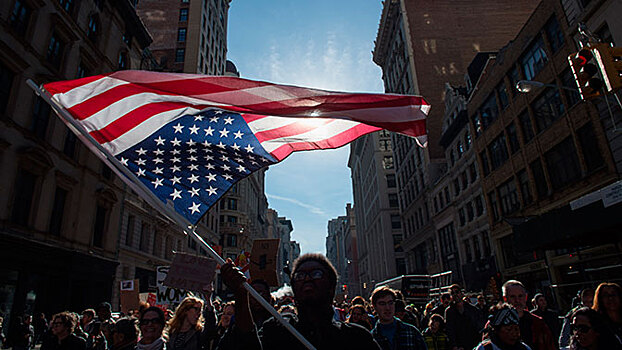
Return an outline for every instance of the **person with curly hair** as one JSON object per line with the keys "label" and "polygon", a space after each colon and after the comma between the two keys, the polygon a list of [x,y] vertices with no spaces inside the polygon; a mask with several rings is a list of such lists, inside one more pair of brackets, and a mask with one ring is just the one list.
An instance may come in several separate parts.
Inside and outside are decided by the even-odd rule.
{"label": "person with curly hair", "polygon": [[77,321],[70,312],[67,311],[55,314],[52,318],[51,327],[51,332],[53,336],[46,339],[41,346],[41,350],[86,350],[86,340],[75,335],[73,331],[76,326]]}
{"label": "person with curly hair", "polygon": [[618,350],[622,349],[622,345],[617,337],[616,337],[608,326],[603,316],[598,311],[584,307],[577,310],[573,313],[571,326],[572,334],[570,345],[570,350]]}
{"label": "person with curly hair", "polygon": [[209,340],[207,334],[204,330],[203,323],[204,319],[202,314],[204,302],[201,299],[191,296],[185,298],[177,308],[173,317],[168,324],[168,330],[169,340],[167,346],[167,350],[201,350],[208,347]]}

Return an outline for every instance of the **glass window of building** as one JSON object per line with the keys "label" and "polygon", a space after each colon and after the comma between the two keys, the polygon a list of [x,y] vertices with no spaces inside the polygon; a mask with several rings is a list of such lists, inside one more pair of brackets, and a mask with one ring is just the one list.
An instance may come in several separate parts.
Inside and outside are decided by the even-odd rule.
{"label": "glass window of building", "polygon": [[393,157],[391,156],[385,156],[383,159],[383,165],[384,169],[393,169],[394,167]]}
{"label": "glass window of building", "polygon": [[493,222],[495,222],[499,220],[499,213],[497,204],[497,200],[496,196],[495,191],[492,191],[488,193],[489,204],[491,208],[491,210],[489,211],[492,215]]}
{"label": "glass window of building", "polygon": [[10,25],[14,32],[23,37],[26,33],[32,11],[31,7],[23,0],[16,0],[13,7],[9,21]]}
{"label": "glass window of building", "polygon": [[480,152],[479,156],[480,158],[480,162],[482,166],[483,176],[487,176],[490,172],[489,162],[487,154],[485,150],[481,152]]}
{"label": "glass window of building", "polygon": [[493,92],[488,97],[484,102],[480,109],[481,113],[481,117],[484,129],[486,129],[493,121],[497,119],[498,115],[498,107],[495,95]]}
{"label": "glass window of building", "polygon": [[187,28],[178,28],[178,32],[177,39],[178,42],[185,42],[186,40],[186,38]]}
{"label": "glass window of building", "polygon": [[396,186],[396,179],[395,174],[388,174],[386,175],[387,187],[390,188],[395,188]]}
{"label": "glass window of building", "polygon": [[179,22],[186,22],[188,19],[188,8],[182,8],[181,10],[180,8],[179,18]]}
{"label": "glass window of building", "polygon": [[537,192],[539,199],[547,195],[548,193],[548,184],[547,184],[543,168],[540,159],[537,159],[531,163],[530,162],[530,166],[536,187]]}
{"label": "glass window of building", "polygon": [[503,215],[507,215],[512,213],[516,211],[520,208],[520,203],[518,198],[518,194],[516,184],[514,178],[511,178],[497,188],[499,194],[501,209]]}
{"label": "glass window of building", "polygon": [[526,80],[534,80],[535,76],[543,69],[546,64],[548,59],[544,50],[543,39],[539,34],[536,39],[532,42],[523,55],[520,60],[524,75]]}
{"label": "glass window of building", "polygon": [[488,147],[488,150],[491,156],[491,160],[492,170],[494,170],[501,166],[509,157],[507,148],[505,135],[502,133],[493,140]]}
{"label": "glass window of building", "polygon": [[175,62],[184,62],[185,56],[185,49],[183,48],[178,48],[176,49]]}
{"label": "glass window of building", "polygon": [[574,143],[571,137],[568,137],[545,153],[545,157],[547,168],[550,178],[551,184],[554,190],[556,190],[579,179],[581,175],[578,157]]}
{"label": "glass window of building", "polygon": [[535,136],[531,120],[531,118],[527,110],[524,110],[519,116],[518,118],[520,122],[523,137],[523,141],[525,144],[529,142]]}
{"label": "glass window of building", "polygon": [[509,103],[505,82],[503,81],[502,80],[496,88],[497,93],[498,93],[500,105],[502,110],[505,110],[509,104]]}
{"label": "glass window of building", "polygon": [[588,173],[600,168],[604,163],[604,159],[598,143],[598,139],[596,137],[592,123],[593,122],[588,122],[577,131],[578,138],[581,148]]}
{"label": "glass window of building", "polygon": [[514,122],[511,122],[506,129],[506,132],[508,136],[508,140],[510,145],[510,150],[511,154],[513,154],[517,151],[519,150],[520,146]]}
{"label": "glass window of building", "polygon": [[46,56],[46,60],[54,66],[54,67],[59,68],[62,60],[63,52],[64,54],[65,43],[60,38],[57,33],[53,33],[51,37],[49,42]]}
{"label": "glass window of building", "polygon": [[567,102],[569,107],[571,107],[578,103],[581,99],[576,82],[575,78],[570,69],[566,69],[560,77],[561,82],[563,87],[570,88],[574,90],[563,89]]}
{"label": "glass window of building", "polygon": [[528,205],[528,204],[532,203],[533,199],[531,192],[527,171],[523,168],[522,170],[518,172],[517,176],[519,183],[520,190],[524,205]]}
{"label": "glass window of building", "polygon": [[565,108],[560,97],[559,89],[555,88],[546,88],[545,92],[540,95],[532,104],[537,132],[541,132],[554,123],[557,119],[561,117],[564,112]]}
{"label": "glass window of building", "polygon": [[399,215],[397,214],[391,214],[390,216],[391,224],[391,228],[394,229],[400,229],[401,227],[401,220]]}
{"label": "glass window of building", "polygon": [[546,24],[544,28],[547,35],[547,38],[551,46],[552,53],[556,53],[559,49],[564,43],[564,36],[556,17],[552,16]]}

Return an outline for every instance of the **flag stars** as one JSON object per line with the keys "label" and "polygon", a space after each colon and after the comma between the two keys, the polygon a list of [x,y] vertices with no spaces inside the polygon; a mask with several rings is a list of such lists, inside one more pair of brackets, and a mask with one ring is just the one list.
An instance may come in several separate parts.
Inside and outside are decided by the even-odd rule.
{"label": "flag stars", "polygon": [[240,164],[237,168],[237,170],[243,173],[247,172],[246,171],[245,167],[244,167],[241,165]]}
{"label": "flag stars", "polygon": [[210,128],[212,127],[210,126],[209,125],[207,129],[204,129],[205,133],[205,136],[213,136],[214,129]]}
{"label": "flag stars", "polygon": [[219,142],[216,146],[224,150],[226,147],[226,145],[221,142]]}
{"label": "flag stars", "polygon": [[155,170],[153,170],[154,175],[155,174],[162,175],[163,173],[163,168],[158,167],[157,166]]}
{"label": "flag stars", "polygon": [[243,163],[244,161],[244,159],[240,158],[235,158],[235,161],[239,163]]}
{"label": "flag stars", "polygon": [[182,198],[181,194],[182,192],[180,190],[176,189],[174,189],[170,196],[173,197],[173,201],[178,198],[180,199]]}
{"label": "flag stars", "polygon": [[215,181],[216,181],[216,175],[211,173],[210,173],[204,177],[207,178],[208,182]]}
{"label": "flag stars", "polygon": [[223,155],[222,156],[220,159],[224,162],[230,161],[229,160],[229,158],[227,156]]}
{"label": "flag stars", "polygon": [[181,151],[177,149],[174,149],[170,151],[172,153],[170,154],[177,155],[181,153]]}
{"label": "flag stars", "polygon": [[137,173],[136,173],[138,177],[143,176],[147,175],[146,174],[144,169],[139,168]]}
{"label": "flag stars", "polygon": [[206,148],[205,151],[207,152],[211,152],[211,149],[208,148],[212,146],[212,144],[211,143],[206,140],[201,144]]}
{"label": "flag stars", "polygon": [[223,164],[222,167],[224,171],[229,171],[230,169],[230,167],[225,164]]}
{"label": "flag stars", "polygon": [[225,128],[223,128],[223,129],[219,131],[220,135],[221,138],[226,137],[228,137],[229,132],[230,131]]}
{"label": "flag stars", "polygon": [[120,159],[121,164],[125,165],[123,166],[128,166],[128,159],[121,157],[121,161]]}
{"label": "flag stars", "polygon": [[204,158],[206,161],[209,161],[214,159],[215,158],[211,155],[205,155]]}
{"label": "flag stars", "polygon": [[194,121],[203,121],[203,117],[204,119],[203,115],[199,115],[201,114],[194,116]]}
{"label": "flag stars", "polygon": [[181,141],[176,138],[174,138],[174,139],[170,141],[173,145],[174,146],[178,147],[179,146],[181,145]]}
{"label": "flag stars", "polygon": [[215,166],[210,163],[208,163],[204,166],[209,170],[211,170],[215,169]]}
{"label": "flag stars", "polygon": [[182,161],[178,158],[176,157],[172,157],[174,158],[171,158],[171,162],[176,163]]}
{"label": "flag stars", "polygon": [[200,128],[195,125],[193,125],[193,126],[189,128],[190,132],[190,134],[197,134],[198,136],[198,131]]}
{"label": "flag stars", "polygon": [[208,192],[209,196],[213,195],[217,195],[217,188],[214,188],[211,186],[205,190]]}
{"label": "flag stars", "polygon": [[157,187],[159,186],[163,186],[163,180],[162,178],[158,178],[151,182],[153,184],[155,189],[159,188]]}
{"label": "flag stars", "polygon": [[180,177],[175,176],[171,178],[171,181],[173,185],[177,185],[175,184],[180,183],[181,179]]}
{"label": "flag stars", "polygon": [[141,148],[135,151],[137,153],[139,154],[137,155],[143,156],[141,155],[146,155],[147,151],[148,150],[146,150],[141,147]]}
{"label": "flag stars", "polygon": [[145,166],[146,162],[146,160],[144,159],[138,159],[136,162],[137,165]]}
{"label": "flag stars", "polygon": [[154,154],[159,156],[164,154],[164,151],[160,149],[157,149],[153,151]]}
{"label": "flag stars", "polygon": [[191,194],[191,197],[198,196],[199,196],[199,190],[201,189],[197,188],[193,188],[195,187],[191,188],[192,189],[187,191]]}
{"label": "flag stars", "polygon": [[156,165],[157,164],[163,163],[163,159],[159,158],[154,158],[153,161]]}
{"label": "flag stars", "polygon": [[166,140],[164,139],[160,136],[158,136],[158,138],[153,140],[155,141],[157,145],[164,145],[164,144]]}
{"label": "flag stars", "polygon": [[192,139],[191,139],[185,143],[190,147],[192,147],[198,143]]}
{"label": "flag stars", "polygon": [[190,210],[191,210],[191,214],[195,214],[195,212],[200,212],[200,204],[198,203],[193,202],[192,206],[187,208]]}
{"label": "flag stars", "polygon": [[239,151],[241,147],[235,143],[231,146],[235,151]]}
{"label": "flag stars", "polygon": [[210,123],[217,123],[219,119],[220,118],[216,116],[212,116],[214,117],[210,118]]}
{"label": "flag stars", "polygon": [[189,148],[191,149],[188,149],[188,153],[192,154],[197,152],[197,150],[193,148]]}
{"label": "flag stars", "polygon": [[191,184],[195,182],[198,182],[199,181],[199,177],[196,175],[192,174],[188,179],[189,180]]}
{"label": "flag stars", "polygon": [[245,133],[242,133],[239,129],[235,134],[234,132],[235,139],[241,139],[244,134]]}
{"label": "flag stars", "polygon": [[229,116],[228,117],[224,119],[225,125],[227,124],[232,125],[232,124],[234,120],[234,119]]}
{"label": "flag stars", "polygon": [[197,171],[198,169],[198,165],[194,164],[190,164],[188,167],[189,170],[192,171]]}
{"label": "flag stars", "polygon": [[222,175],[225,180],[231,181],[233,179],[232,175],[228,174],[224,174]]}
{"label": "flag stars", "polygon": [[178,133],[183,133],[183,130],[184,126],[179,123],[177,125],[173,126],[173,127],[175,131],[173,132]]}
{"label": "flag stars", "polygon": [[170,168],[173,173],[179,171],[181,171],[181,168],[175,165],[171,167]]}
{"label": "flag stars", "polygon": [[252,147],[249,143],[247,147],[245,147],[245,150],[249,153],[253,152],[254,148],[255,147]]}
{"label": "flag stars", "polygon": [[199,159],[195,156],[193,155],[189,157],[188,160],[192,162],[194,162],[198,160]]}

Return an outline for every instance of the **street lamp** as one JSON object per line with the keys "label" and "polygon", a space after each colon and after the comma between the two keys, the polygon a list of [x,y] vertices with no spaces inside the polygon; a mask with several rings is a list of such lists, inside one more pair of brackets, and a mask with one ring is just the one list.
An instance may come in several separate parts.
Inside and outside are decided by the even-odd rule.
{"label": "street lamp", "polygon": [[559,88],[579,93],[578,90],[574,88],[562,86],[551,84],[546,84],[541,82],[529,80],[521,80],[516,83],[516,88],[519,92],[523,93],[527,93],[531,92],[535,89],[543,87]]}

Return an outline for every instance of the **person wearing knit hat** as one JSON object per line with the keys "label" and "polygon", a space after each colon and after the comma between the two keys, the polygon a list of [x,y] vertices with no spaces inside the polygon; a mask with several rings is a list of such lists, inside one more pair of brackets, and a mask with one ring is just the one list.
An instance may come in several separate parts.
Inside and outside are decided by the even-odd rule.
{"label": "person wearing knit hat", "polygon": [[517,311],[510,305],[506,303],[501,303],[492,308],[490,317],[484,331],[488,333],[488,338],[480,343],[475,350],[531,350],[531,348],[520,340],[520,329],[519,325],[520,319]]}

